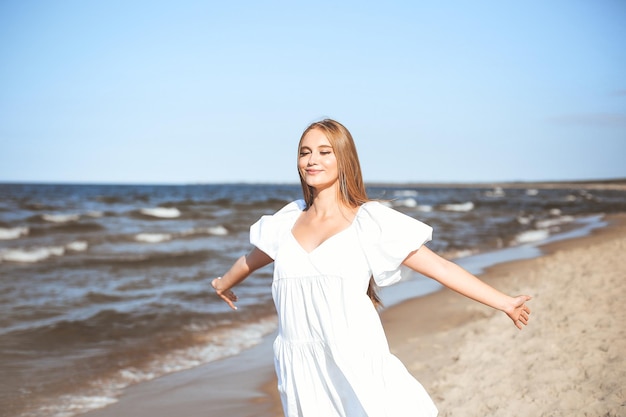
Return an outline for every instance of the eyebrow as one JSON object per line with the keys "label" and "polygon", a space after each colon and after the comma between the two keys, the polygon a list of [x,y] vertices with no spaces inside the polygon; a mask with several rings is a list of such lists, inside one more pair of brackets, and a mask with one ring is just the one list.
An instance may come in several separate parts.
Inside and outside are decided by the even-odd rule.
{"label": "eyebrow", "polygon": [[[318,149],[323,148],[328,148],[332,149],[332,146],[330,145],[322,145],[318,146]],[[311,148],[307,146],[303,146],[299,149],[302,150],[306,149],[311,150]]]}

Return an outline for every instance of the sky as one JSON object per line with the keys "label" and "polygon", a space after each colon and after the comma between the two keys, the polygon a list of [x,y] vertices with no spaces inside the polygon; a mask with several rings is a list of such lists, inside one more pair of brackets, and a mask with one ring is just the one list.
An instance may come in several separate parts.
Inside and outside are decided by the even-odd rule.
{"label": "sky", "polygon": [[302,131],[312,122],[329,116],[347,126],[356,141],[365,182],[480,182],[577,180],[626,178],[626,0],[600,0],[304,2],[272,1],[32,1],[4,0],[0,2],[0,182],[147,183],[170,184],[252,182],[297,183],[297,145]]}

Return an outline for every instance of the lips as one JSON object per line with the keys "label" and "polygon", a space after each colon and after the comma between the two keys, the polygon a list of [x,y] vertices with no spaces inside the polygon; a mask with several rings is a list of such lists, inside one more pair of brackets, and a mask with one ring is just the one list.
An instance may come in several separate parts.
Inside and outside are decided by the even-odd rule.
{"label": "lips", "polygon": [[306,170],[306,173],[310,175],[315,175],[323,171],[319,170]]}

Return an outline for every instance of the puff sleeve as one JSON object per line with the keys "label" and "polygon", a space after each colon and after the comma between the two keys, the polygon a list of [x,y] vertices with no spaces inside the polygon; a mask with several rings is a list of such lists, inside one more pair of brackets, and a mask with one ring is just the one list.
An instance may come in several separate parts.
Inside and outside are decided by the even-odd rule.
{"label": "puff sleeve", "polygon": [[410,253],[418,249],[432,238],[432,227],[413,218],[377,202],[372,201],[364,204],[355,220],[360,242],[375,281],[380,286],[386,286],[396,283],[402,278],[401,273],[402,263]]}
{"label": "puff sleeve", "polygon": [[302,200],[297,200],[288,204],[273,215],[264,215],[255,223],[250,228],[250,243],[265,253],[274,260],[275,258],[281,241],[286,233],[289,233],[295,221],[304,208],[306,203]]}

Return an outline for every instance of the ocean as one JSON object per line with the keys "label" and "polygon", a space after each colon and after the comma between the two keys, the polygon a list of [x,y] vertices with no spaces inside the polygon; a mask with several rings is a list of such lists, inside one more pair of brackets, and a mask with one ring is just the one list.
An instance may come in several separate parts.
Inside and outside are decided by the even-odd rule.
{"label": "ocean", "polygon": [[[289,202],[301,197],[300,185],[285,184],[136,185],[0,184],[0,417],[71,417],[114,402],[126,386],[242,353],[277,328],[270,290],[272,275],[271,265],[255,273],[237,288],[239,310],[235,314],[211,291],[210,280],[224,273],[237,258],[250,250],[248,227],[264,214],[271,214]],[[513,184],[509,187],[380,185],[368,187],[368,195],[434,227],[434,238],[428,247],[455,261],[487,252],[535,245],[602,220],[605,214],[626,211],[626,192],[614,189]],[[414,287],[406,297],[418,296],[427,285]],[[408,279],[420,282],[427,279],[416,275]]]}

